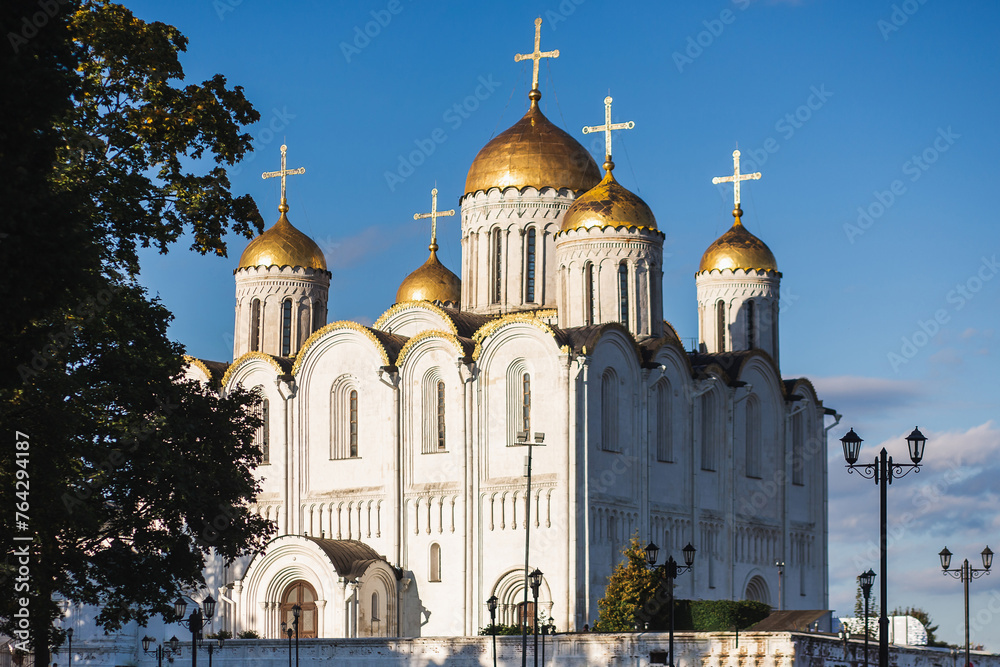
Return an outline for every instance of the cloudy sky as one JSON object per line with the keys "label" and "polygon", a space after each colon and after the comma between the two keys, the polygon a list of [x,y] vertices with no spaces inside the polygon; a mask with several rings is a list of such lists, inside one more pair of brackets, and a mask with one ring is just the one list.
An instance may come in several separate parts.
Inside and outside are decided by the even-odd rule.
{"label": "cloudy sky", "polygon": [[[259,174],[278,167],[280,144],[287,142],[289,167],[306,166],[306,175],[289,178],[290,219],[324,248],[332,274],[330,318],[372,323],[393,301],[399,282],[426,259],[430,222],[411,219],[429,208],[429,189],[438,185],[442,208],[457,208],[469,165],[479,149],[526,110],[531,68],[512,57],[532,50],[534,18],[543,17],[542,47],[562,52],[541,66],[542,111],[578,139],[601,161],[601,136],[580,134],[581,126],[603,123],[603,97],[614,97],[614,121],[634,120],[636,129],[615,135],[616,178],[648,202],[666,236],[664,315],[686,340],[697,337],[694,274],[703,250],[731,225],[731,189],[711,185],[712,177],[731,173],[733,148],[743,151],[745,172],[760,169],[763,179],[743,186],[744,221],[776,254],[782,277],[781,362],[785,377],[808,376],[843,420],[829,432],[831,607],[843,613],[852,609],[856,574],[877,564],[877,488],[843,469],[837,439],[853,426],[865,441],[867,459],[882,445],[905,460],[905,435],[917,424],[928,437],[926,467],[891,486],[890,605],[925,607],[948,642],[962,640],[962,584],[940,574],[936,553],[944,546],[976,563],[985,544],[1000,552],[998,493],[1000,438],[997,346],[1000,292],[996,173],[1000,142],[997,118],[1000,57],[994,43],[1000,12],[997,2],[944,3],[939,0],[798,1],[732,0],[634,4],[578,0],[434,3],[403,0],[280,3],[261,0],[203,0],[168,3],[129,1],[139,17],[176,24],[191,40],[184,62],[189,79],[201,80],[217,72],[240,84],[261,114],[252,157],[231,173],[235,192],[252,194],[269,225],[277,218],[278,183]],[[177,315],[171,332],[197,357],[229,361],[232,353],[233,268],[247,240],[231,238],[229,259],[197,257],[179,245],[169,256],[146,255],[142,280]],[[1000,575],[972,582],[973,641],[1000,652]],[[457,217],[440,224],[441,260],[457,273],[461,262]]]}

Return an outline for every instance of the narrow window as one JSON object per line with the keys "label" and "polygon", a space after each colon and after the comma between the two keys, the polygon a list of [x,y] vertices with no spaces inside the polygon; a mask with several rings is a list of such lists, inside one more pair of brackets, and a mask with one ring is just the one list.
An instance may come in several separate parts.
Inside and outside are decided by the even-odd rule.
{"label": "narrow window", "polygon": [[379,597],[377,592],[373,592],[371,598],[371,621],[375,622],[379,622],[381,620],[379,616]]}
{"label": "narrow window", "polygon": [[349,440],[350,448],[350,457],[354,458],[358,456],[358,392],[355,390],[351,390],[349,396],[349,402],[350,436]]}
{"label": "narrow window", "polygon": [[792,447],[792,482],[796,485],[804,485],[804,470],[805,462],[803,456],[804,422],[803,412],[801,411],[793,415],[791,423],[792,435],[791,433]]}
{"label": "narrow window", "polygon": [[437,383],[437,450],[446,450],[445,429],[445,386],[444,382],[439,380]]}
{"label": "narrow window", "polygon": [[757,347],[756,328],[755,301],[751,300],[747,300],[747,349],[753,349]]}
{"label": "narrow window", "polygon": [[536,229],[530,228],[527,233],[526,281],[526,302],[531,303],[535,301],[535,280],[536,258]]}
{"label": "narrow window", "polygon": [[261,304],[259,299],[253,299],[251,304],[250,329],[250,349],[253,351],[260,351],[260,312]]}
{"label": "narrow window", "polygon": [[673,462],[673,454],[672,429],[672,398],[670,385],[664,380],[657,384],[655,394],[656,426],[656,442],[657,460],[663,462]]}
{"label": "narrow window", "polygon": [[619,265],[618,271],[620,300],[620,314],[619,318],[622,324],[628,326],[629,311],[628,290],[628,269],[624,262]]}
{"label": "narrow window", "polygon": [[724,352],[726,348],[726,322],[725,305],[723,301],[719,300],[716,305],[717,333],[718,352]]}
{"label": "narrow window", "polygon": [[494,303],[500,303],[502,295],[502,237],[499,229],[494,231],[494,257],[495,275],[493,299]]}
{"label": "narrow window", "polygon": [[602,449],[606,451],[618,452],[618,391],[616,375],[610,370],[603,375],[601,386],[602,410]]}
{"label": "narrow window", "polygon": [[254,390],[260,397],[260,402],[254,410],[255,414],[261,421],[255,433],[254,441],[262,455],[261,464],[269,464],[269,404],[268,400],[263,393],[263,387],[258,386]]}
{"label": "narrow window", "polygon": [[746,440],[745,444],[746,466],[746,477],[761,478],[761,447],[760,414],[759,406],[755,398],[751,396],[746,403]]}
{"label": "narrow window", "polygon": [[594,304],[595,299],[594,278],[593,264],[589,263],[586,265],[584,278],[585,280],[585,324],[589,325],[594,323],[594,313],[595,309]]}
{"label": "narrow window", "polygon": [[290,299],[286,299],[282,304],[281,337],[281,356],[290,356],[291,350],[292,326],[292,303]]}
{"label": "narrow window", "polygon": [[776,300],[772,304],[771,325],[770,323],[771,331],[772,347],[771,354],[776,360],[778,356],[778,326],[779,304]]}
{"label": "narrow window", "polygon": [[530,375],[524,372],[522,379],[522,430],[530,438],[531,417],[530,419],[531,398]]}
{"label": "narrow window", "polygon": [[441,546],[437,543],[432,543],[430,547],[430,557],[429,580],[431,582],[441,582]]}
{"label": "narrow window", "polygon": [[313,321],[312,332],[315,332],[324,326],[325,318],[325,306],[322,302],[318,301],[313,304]]}
{"label": "narrow window", "polygon": [[707,471],[715,471],[717,467],[716,455],[717,445],[717,432],[719,426],[716,421],[717,417],[715,407],[715,401],[712,393],[706,393],[702,400],[701,427],[701,469]]}

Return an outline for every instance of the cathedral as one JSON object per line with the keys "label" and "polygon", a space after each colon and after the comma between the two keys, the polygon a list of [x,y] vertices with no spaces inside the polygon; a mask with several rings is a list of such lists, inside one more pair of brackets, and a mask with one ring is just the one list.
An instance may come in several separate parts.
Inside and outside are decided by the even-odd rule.
{"label": "cathedral", "polygon": [[[209,591],[219,603],[213,629],[277,639],[298,604],[300,637],[401,637],[474,635],[491,622],[486,601],[495,597],[498,624],[531,623],[535,613],[562,633],[592,625],[609,576],[634,534],[680,561],[685,544],[696,547],[693,569],[677,580],[677,596],[696,599],[757,599],[779,610],[828,608],[826,433],[837,413],[822,404],[808,379],[781,377],[779,365],[780,272],[774,254],[741,222],[740,183],[761,175],[740,173],[738,150],[730,177],[735,196],[732,227],[705,248],[696,276],[698,343],[687,350],[663,312],[663,230],[650,206],[615,180],[610,131],[632,126],[611,123],[611,98],[606,99],[606,124],[584,130],[604,133],[606,149],[602,168],[578,141],[548,120],[539,108],[538,59],[559,54],[539,51],[538,20],[532,62],[534,73],[526,115],[479,150],[469,168],[457,211],[439,211],[434,189],[430,214],[432,231],[427,261],[403,279],[394,300],[372,326],[327,319],[338,293],[320,246],[293,226],[284,178],[301,170],[280,169],[281,201],[277,222],[247,245],[235,270],[235,340],[232,364],[188,359],[188,373],[224,393],[238,385],[261,392],[263,425],[256,437],[264,455],[256,511],[275,523],[276,535],[263,552],[208,571]],[[462,263],[455,273],[437,259],[437,217],[460,216]],[[527,571],[541,571],[537,600],[525,590]]]}

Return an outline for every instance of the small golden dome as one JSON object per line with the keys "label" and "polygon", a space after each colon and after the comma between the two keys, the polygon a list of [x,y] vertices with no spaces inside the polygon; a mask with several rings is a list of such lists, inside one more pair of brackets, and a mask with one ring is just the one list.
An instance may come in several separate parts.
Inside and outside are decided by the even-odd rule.
{"label": "small golden dome", "polygon": [[542,96],[536,89],[529,94],[531,103],[528,111],[517,123],[496,137],[480,150],[469,169],[465,189],[466,193],[488,190],[493,187],[503,189],[509,187],[521,188],[531,186],[536,188],[549,187],[578,191],[590,189],[601,179],[598,167],[588,151],[567,133],[550,122],[539,109],[538,100]]}
{"label": "small golden dome", "polygon": [[766,244],[747,230],[741,223],[742,210],[738,208],[733,211],[735,222],[731,228],[708,247],[700,262],[699,272],[715,270],[736,269],[778,272],[777,264],[774,256]]}
{"label": "small golden dome", "polygon": [[259,266],[298,266],[326,270],[327,266],[323,252],[315,242],[292,225],[286,216],[287,204],[283,203],[279,208],[281,214],[276,224],[251,241],[242,254],[239,263],[239,268]]}
{"label": "small golden dome", "polygon": [[657,229],[655,218],[651,210],[643,200],[619,184],[613,176],[613,163],[607,162],[606,167],[610,166],[604,178],[599,184],[576,199],[564,215],[561,227],[561,232],[579,229],[614,227]]}
{"label": "small golden dome", "polygon": [[398,289],[396,297],[396,303],[412,301],[421,301],[438,302],[444,304],[460,304],[461,284],[459,277],[441,264],[436,255],[437,244],[433,242],[430,246],[430,256],[424,264],[406,277]]}

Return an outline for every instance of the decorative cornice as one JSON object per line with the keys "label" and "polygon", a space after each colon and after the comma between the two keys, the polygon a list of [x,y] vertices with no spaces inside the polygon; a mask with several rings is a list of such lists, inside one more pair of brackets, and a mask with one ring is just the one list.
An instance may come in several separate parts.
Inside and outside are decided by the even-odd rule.
{"label": "decorative cornice", "polygon": [[224,375],[221,382],[221,386],[225,388],[232,377],[241,366],[253,360],[259,360],[264,362],[273,367],[277,375],[283,375],[284,371],[276,359],[270,355],[257,351],[250,351],[242,355],[231,364]]}
{"label": "decorative cornice", "polygon": [[451,331],[457,338],[458,334],[458,330],[452,318],[441,308],[428,301],[409,301],[395,304],[385,311],[375,322],[371,328],[382,330],[389,319],[401,312],[412,309],[420,309],[429,311],[438,315],[451,327]]}
{"label": "decorative cornice", "polygon": [[419,342],[428,338],[437,338],[445,340],[453,344],[458,351],[463,357],[467,356],[466,350],[459,339],[454,333],[437,330],[425,330],[408,339],[398,354],[396,362],[396,367],[402,367],[412,348],[418,344]]}
{"label": "decorative cornice", "polygon": [[339,330],[352,330],[362,334],[370,340],[380,352],[384,367],[393,365],[388,353],[384,346],[369,328],[352,321],[338,321],[329,324],[317,330],[307,339],[298,352],[291,372],[293,376],[298,374],[307,352],[317,341],[328,333]]}
{"label": "decorative cornice", "polygon": [[482,343],[485,339],[499,330],[509,325],[520,323],[532,325],[556,339],[556,333],[549,325],[535,316],[517,313],[505,315],[498,319],[490,321],[478,329],[473,335],[473,340],[476,344],[472,356],[473,360],[478,360],[482,350]]}
{"label": "decorative cornice", "polygon": [[755,268],[745,269],[741,268],[735,269],[720,269],[714,268],[710,270],[700,271],[695,273],[695,277],[708,276],[714,274],[721,276],[728,274],[735,276],[742,272],[743,276],[750,276],[773,277],[782,278],[781,271],[759,268]]}
{"label": "decorative cornice", "polygon": [[186,354],[185,353],[182,357],[188,366],[190,366],[202,371],[207,377],[210,385],[212,381],[212,375],[208,368],[201,360]]}

